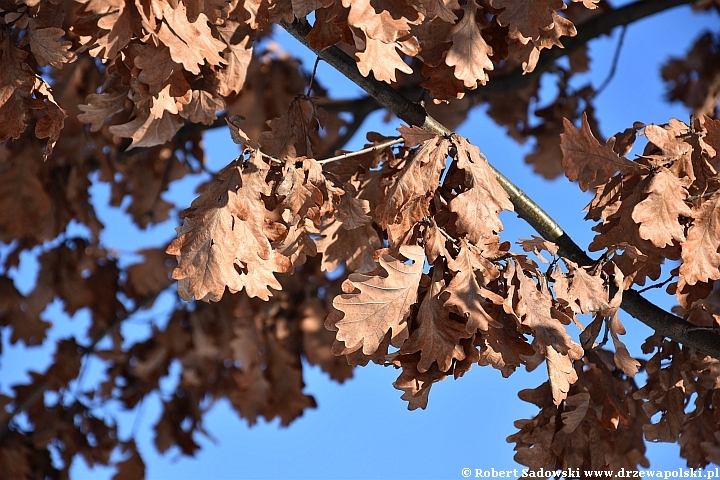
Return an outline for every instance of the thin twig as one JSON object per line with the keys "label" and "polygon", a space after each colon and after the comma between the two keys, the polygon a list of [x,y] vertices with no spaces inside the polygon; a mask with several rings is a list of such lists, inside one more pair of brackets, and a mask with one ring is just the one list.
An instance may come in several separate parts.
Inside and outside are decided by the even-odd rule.
{"label": "thin twig", "polygon": [[614,76],[616,72],[617,67],[621,50],[623,45],[625,36],[627,29],[627,25],[622,25],[621,31],[616,48],[612,62],[610,70],[606,78],[603,82],[598,88],[595,93],[595,97],[599,96],[603,90],[607,87]]}
{"label": "thin twig", "polygon": [[[377,81],[373,78],[364,76],[358,71],[355,60],[335,46],[319,51],[312,48],[306,39],[311,28],[306,21],[297,21],[290,24],[281,21],[282,26],[294,37],[349,79],[355,83],[397,116],[411,125],[419,126],[434,133],[445,135],[451,134],[450,130],[428,115],[425,110],[385,84]],[[688,331],[686,321],[666,311],[644,298],[636,290],[628,290],[624,292],[621,308],[659,333],[689,347],[699,350],[720,359],[720,336],[708,332]],[[542,237],[557,244],[562,255],[583,266],[590,266],[596,263],[563,230],[556,221],[545,212],[521,190],[499,172],[493,168],[498,181],[508,194],[519,216],[532,226]],[[666,8],[687,2],[680,0],[645,0],[636,3],[652,10],[652,3],[662,4]],[[627,24],[634,20],[621,22],[614,26]]]}
{"label": "thin twig", "polygon": [[360,155],[377,151],[395,145],[399,144],[404,142],[404,139],[401,137],[391,139],[379,144],[375,145],[356,151],[352,152],[348,152],[332,157],[317,161],[317,163],[322,165],[333,162]]}
{"label": "thin twig", "polygon": [[648,286],[638,290],[638,293],[643,293],[646,291],[657,288],[661,288],[667,284],[675,278],[674,276],[671,276],[662,282],[651,285]]}
{"label": "thin twig", "polygon": [[311,91],[314,84],[314,81],[319,63],[320,59],[319,56],[317,56],[314,63],[310,80],[308,85],[307,90],[306,96],[309,97]]}

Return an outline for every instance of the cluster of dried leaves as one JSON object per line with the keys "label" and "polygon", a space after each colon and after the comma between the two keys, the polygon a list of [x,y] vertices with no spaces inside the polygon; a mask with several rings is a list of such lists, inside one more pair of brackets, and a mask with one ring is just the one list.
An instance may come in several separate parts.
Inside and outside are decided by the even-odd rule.
{"label": "cluster of dried leaves", "polygon": [[[547,368],[548,382],[520,396],[541,408],[536,418],[517,422],[517,461],[534,468],[635,468],[646,464],[644,440],[680,441],[682,455],[693,468],[719,461],[718,360],[656,335],[642,347],[651,359],[636,361],[619,338],[625,331],[617,314],[624,290],[659,278],[663,259],[678,260],[668,292],[677,296],[679,315],[696,328],[716,328],[720,319],[720,299],[712,284],[720,278],[719,122],[713,119],[720,94],[716,36],[703,35],[685,60],[671,60],[663,70],[669,99],[683,101],[696,115],[690,126],[676,120],[664,126],[638,124],[601,145],[591,133],[593,88],[571,89],[569,78],[588,69],[584,49],[574,50],[568,66],[543,60],[541,52],[553,52],[594,18],[612,19],[615,11],[603,1],[515,0],[332,1],[120,0],[0,1],[0,207],[6,214],[0,216],[0,333],[29,347],[45,344],[50,323],[41,316],[56,298],[67,313],[89,312],[88,338],[58,341],[52,367],[0,395],[0,471],[12,478],[65,476],[78,455],[90,465],[111,463],[112,452],[121,452],[117,478],[140,478],[145,469],[133,438],[119,438],[115,423],[96,407],[114,401],[132,409],[160,387],[172,364],[180,366],[179,387],[165,394],[154,443],[162,453],[174,446],[192,456],[208,400],[226,398],[248,423],[276,418],[285,426],[316,404],[303,390],[302,358],[342,383],[356,366],[374,362],[399,369],[396,385],[411,409],[426,408],[431,385],[449,376],[462,377],[474,364],[494,366],[506,377],[521,366]],[[528,159],[548,178],[562,173],[595,193],[587,218],[600,222],[591,248],[604,254],[594,266],[580,266],[559,254],[557,246],[540,238],[519,241],[522,254],[500,240],[500,212],[514,208],[479,149],[457,135],[439,136],[415,127],[401,127],[398,140],[369,133],[370,148],[333,157],[376,106],[366,99],[330,100],[316,79],[307,98],[309,80],[297,61],[274,46],[257,47],[275,25],[313,13],[315,21],[306,39],[316,51],[338,44],[354,55],[360,73],[388,83],[409,96],[423,91],[441,105],[428,101],[428,109],[453,128],[480,102],[489,105],[489,114],[519,142],[535,136],[538,150]],[[111,206],[123,206],[141,229],[171,218],[174,205],[162,197],[171,182],[205,169],[202,130],[227,124],[242,154],[211,178],[187,211],[171,245],[139,251],[144,260],[131,264],[104,246],[89,188],[96,180],[112,186]],[[118,326],[174,286],[187,303],[178,303],[168,318],[157,321],[147,339],[129,343]],[[35,286],[25,294],[18,289],[13,271],[28,252],[35,252],[40,266]],[[539,73],[552,65],[560,84],[557,102],[537,111]],[[91,354],[107,368],[99,386],[79,388],[82,366]],[[644,154],[633,161],[625,157],[639,131],[649,140]],[[572,125],[583,110],[590,112],[579,131]],[[632,379],[639,369],[648,374],[644,387]],[[83,224],[83,237],[68,233]],[[602,348],[610,336],[614,352]],[[530,128],[533,114],[543,121]]]}

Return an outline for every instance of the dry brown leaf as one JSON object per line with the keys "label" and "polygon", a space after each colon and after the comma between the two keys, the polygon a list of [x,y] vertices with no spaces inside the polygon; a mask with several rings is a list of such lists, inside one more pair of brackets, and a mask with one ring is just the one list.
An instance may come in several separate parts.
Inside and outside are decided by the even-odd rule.
{"label": "dry brown leaf", "polygon": [[475,89],[478,83],[484,86],[488,79],[487,72],[493,70],[493,64],[489,57],[493,52],[492,48],[484,41],[476,18],[477,6],[474,0],[472,0],[462,7],[464,11],[463,18],[451,29],[449,40],[453,42],[445,58],[445,62],[448,66],[455,67],[454,76],[463,82],[465,87],[469,89]]}
{"label": "dry brown leaf", "polygon": [[[396,177],[383,202],[378,206],[377,211],[381,225],[384,229],[393,224],[403,224],[411,227],[416,223],[430,214],[429,205],[435,191],[438,187],[441,174],[444,169],[450,143],[447,139],[436,136],[422,144],[412,157],[407,160],[402,170]],[[409,231],[405,226],[402,231]],[[395,237],[391,241],[396,241]],[[416,208],[412,208],[415,204]]]}
{"label": "dry brown leaf", "polygon": [[202,12],[194,22],[190,22],[187,17],[185,5],[180,2],[174,7],[168,3],[162,4],[162,11],[163,21],[157,34],[157,38],[169,49],[172,60],[182,65],[188,71],[195,74],[199,74],[201,70],[199,66],[207,64],[217,66],[227,62],[219,55],[226,47],[225,43],[213,37],[212,32],[208,25],[208,19]]}
{"label": "dry brown leaf", "polygon": [[499,276],[499,272],[493,264],[483,257],[481,253],[463,241],[456,259],[448,258],[448,268],[452,271],[456,272],[451,281],[443,291],[450,293],[445,297],[445,306],[454,308],[455,312],[467,319],[467,333],[487,332],[491,325],[495,327],[502,326],[488,314],[483,305],[487,303],[487,296],[488,290],[483,287],[488,283]]}
{"label": "dry brown leaf", "polygon": [[667,169],[662,167],[653,173],[643,192],[648,196],[636,205],[632,213],[632,219],[639,224],[639,235],[644,239],[649,240],[656,246],[662,248],[675,242],[679,244],[685,240],[684,226],[680,224],[680,217],[692,217],[692,211],[685,201],[688,196],[686,188],[691,183],[688,178],[679,179]]}
{"label": "dry brown leaf", "polygon": [[417,370],[421,373],[427,372],[435,363],[441,372],[449,371],[453,363],[465,359],[465,354],[462,347],[459,343],[461,338],[467,338],[471,336],[467,331],[464,323],[452,319],[439,296],[444,285],[442,268],[434,267],[431,283],[419,307],[416,319],[416,328],[400,349],[400,354],[411,354],[420,351],[420,360],[417,365]]}
{"label": "dry brown leaf", "polygon": [[273,250],[265,233],[266,210],[261,196],[270,194],[270,188],[265,181],[268,168],[256,155],[245,162],[234,161],[219,173],[217,181],[202,193],[183,214],[184,222],[178,229],[178,237],[169,245],[167,253],[178,256],[178,265],[172,276],[178,281],[178,289],[181,296],[188,300],[195,298],[207,301],[218,301],[222,296],[226,286],[232,294],[245,288],[249,296],[267,299],[272,295],[270,288],[280,290],[281,286],[272,273],[287,271],[289,260]]}
{"label": "dry brown leaf", "polygon": [[715,192],[712,196],[700,205],[693,213],[694,221],[688,232],[686,241],[682,244],[682,258],[683,262],[680,268],[680,274],[687,284],[693,285],[697,283],[720,279],[720,192]]}
{"label": "dry brown leaf", "polygon": [[543,0],[539,1],[529,0],[491,0],[492,7],[499,9],[504,9],[497,17],[498,23],[502,26],[508,26],[510,36],[520,39],[537,39],[540,35],[542,31],[546,30],[553,25],[553,13],[564,8],[563,0]]}
{"label": "dry brown leaf", "polygon": [[31,52],[40,66],[45,66],[50,65],[56,68],[62,68],[63,64],[74,62],[77,56],[74,52],[70,51],[73,42],[67,41],[57,42],[60,38],[66,35],[65,31],[61,28],[53,27],[41,28],[43,24],[32,18],[29,21],[28,35],[30,43]]}
{"label": "dry brown leaf", "polygon": [[502,224],[498,216],[499,212],[503,210],[513,211],[513,206],[507,194],[498,183],[494,174],[487,161],[477,148],[462,137],[458,137],[457,146],[457,166],[465,172],[465,190],[456,197],[451,200],[449,204],[450,210],[458,215],[456,223],[459,233],[465,233],[469,241],[476,245],[481,245],[485,239],[493,237],[502,230]]}
{"label": "dry brown leaf", "polygon": [[357,293],[347,293],[336,296],[332,303],[334,307],[344,313],[344,317],[331,324],[326,323],[327,328],[337,332],[336,339],[346,345],[343,353],[351,353],[362,348],[363,354],[370,355],[376,351],[388,331],[391,331],[393,346],[400,346],[407,337],[407,320],[410,315],[410,306],[417,301],[417,291],[425,260],[423,247],[403,245],[399,252],[413,263],[407,264],[387,254],[381,256],[380,265],[388,276],[377,275],[351,274],[347,281],[350,286],[357,289]]}
{"label": "dry brown leaf", "polygon": [[619,157],[609,145],[600,145],[591,132],[586,113],[583,114],[581,130],[576,129],[569,120],[564,119],[565,132],[561,136],[561,147],[563,154],[562,164],[565,169],[567,178],[573,181],[578,181],[580,188],[585,191],[592,186],[604,185],[619,170],[623,173],[637,173],[642,169],[639,165],[623,157]]}

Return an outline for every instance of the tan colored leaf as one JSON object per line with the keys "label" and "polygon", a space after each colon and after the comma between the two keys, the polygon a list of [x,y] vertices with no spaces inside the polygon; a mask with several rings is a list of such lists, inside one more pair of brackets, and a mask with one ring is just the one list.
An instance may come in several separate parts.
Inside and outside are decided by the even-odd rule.
{"label": "tan colored leaf", "polygon": [[149,86],[150,94],[155,95],[165,87],[165,83],[171,76],[174,72],[183,68],[171,58],[170,51],[166,46],[162,45],[156,46],[151,42],[144,45],[145,48],[134,58],[134,65],[141,70],[138,75],[138,80]]}
{"label": "tan colored leaf", "polygon": [[603,280],[599,274],[595,275],[588,274],[584,268],[580,267],[570,260],[563,258],[569,270],[567,277],[569,280],[569,288],[564,291],[556,286],[556,291],[558,298],[563,298],[567,300],[569,305],[575,313],[595,313],[609,308],[608,299],[608,295]]}
{"label": "tan colored leaf", "polygon": [[[393,224],[405,223],[411,226],[430,214],[429,208],[431,199],[439,185],[440,176],[445,167],[450,141],[441,137],[436,137],[428,140],[416,151],[414,156],[407,160],[401,172],[393,178],[394,182],[388,191],[385,200],[378,206],[377,211],[381,225],[384,229]],[[417,203],[417,209],[411,209],[413,202]]]}
{"label": "tan colored leaf", "polygon": [[493,64],[489,58],[493,53],[492,49],[483,38],[475,17],[477,9],[476,2],[472,0],[462,7],[464,11],[463,18],[450,30],[450,39],[452,44],[445,58],[445,63],[449,66],[455,66],[454,74],[457,79],[462,80],[466,88],[475,89],[478,83],[484,85],[488,79],[487,72],[493,70]]}
{"label": "tan colored leaf", "polygon": [[679,217],[692,217],[692,210],[684,201],[688,195],[686,188],[690,183],[688,178],[679,179],[666,168],[660,167],[653,175],[643,191],[649,195],[634,207],[631,219],[640,224],[639,233],[642,238],[650,241],[656,246],[662,248],[675,242],[679,244],[685,240],[684,226],[680,224]]}
{"label": "tan colored leaf", "polygon": [[76,117],[82,122],[90,125],[90,132],[97,132],[103,125],[105,121],[111,118],[115,114],[123,111],[125,103],[128,98],[128,89],[114,90],[116,91],[89,94],[86,100],[87,104],[77,106],[83,112]]}
{"label": "tan colored leaf", "polygon": [[340,202],[337,208],[336,219],[342,223],[343,228],[350,230],[355,229],[370,222],[373,219],[369,216],[370,210],[369,201],[358,198],[354,196],[347,190],[343,190],[343,193],[340,197]]}
{"label": "tan colored leaf", "polygon": [[178,256],[178,265],[173,274],[173,278],[179,280],[178,289],[181,296],[189,301],[193,297],[203,300],[217,301],[222,297],[225,287],[232,293],[245,289],[250,297],[256,296],[266,300],[271,295],[270,288],[280,291],[281,287],[272,272],[282,272],[287,269],[289,261],[273,250],[264,232],[266,215],[262,195],[270,195],[270,186],[264,181],[269,168],[258,158],[253,157],[244,164],[235,160],[218,174],[218,179],[193,202],[190,208],[183,212],[184,222],[178,229],[178,237],[169,245],[167,253]]}
{"label": "tan colored leaf", "polygon": [[253,44],[250,40],[250,36],[245,36],[238,41],[236,33],[241,25],[231,20],[226,20],[222,26],[218,26],[217,28],[221,38],[226,44],[227,48],[223,55],[227,63],[220,71],[222,81],[217,92],[226,97],[232,93],[239,93],[244,85],[248,70],[249,64],[252,58]]}
{"label": "tan colored leaf", "polygon": [[698,207],[693,213],[694,221],[688,232],[687,238],[682,247],[682,258],[683,262],[680,267],[680,275],[684,277],[686,283],[692,285],[701,282],[720,279],[720,191],[715,193]]}
{"label": "tan colored leaf", "polygon": [[127,0],[110,0],[99,2],[88,0],[80,0],[84,5],[78,13],[81,18],[87,16],[91,20],[95,14],[101,16],[97,21],[97,28],[90,27],[91,36],[83,36],[84,30],[80,24],[72,28],[80,35],[80,42],[90,48],[90,54],[103,60],[114,60],[118,53],[126,47],[132,38],[135,30],[134,25],[140,24],[140,17],[134,4]]}
{"label": "tan colored leaf", "polygon": [[658,125],[647,125],[643,131],[648,140],[662,150],[664,156],[670,159],[676,159],[685,155],[689,155],[692,150],[692,146],[681,138],[682,134],[687,133],[688,127],[684,123],[680,122],[683,128],[682,130],[673,129],[669,126],[665,128]]}
{"label": "tan colored leaf", "polygon": [[36,138],[49,138],[43,152],[43,158],[46,160],[53,150],[56,143],[59,138],[67,116],[66,112],[53,101],[46,101],[45,115],[36,122],[35,131]]}
{"label": "tan colored leaf", "polygon": [[590,394],[587,392],[582,392],[569,396],[566,400],[565,405],[568,407],[574,407],[572,410],[566,409],[561,415],[563,426],[563,432],[568,433],[572,433],[580,424],[584,419],[588,411],[590,403]]}
{"label": "tan colored leaf", "polygon": [[239,145],[244,149],[249,144],[250,140],[248,136],[239,126],[245,121],[245,118],[239,115],[233,115],[225,119],[228,125],[233,142]]}
{"label": "tan colored leaf", "polygon": [[342,223],[338,221],[331,221],[322,225],[320,229],[321,238],[315,240],[318,252],[323,254],[321,269],[325,271],[335,271],[344,261],[349,271],[363,273],[376,269],[376,264],[373,260],[372,253],[382,247],[382,243],[371,223],[366,224],[355,229],[349,230],[344,228]]}
{"label": "tan colored leaf", "polygon": [[424,409],[427,407],[429,391],[433,384],[444,379],[446,375],[438,371],[437,365],[433,365],[427,372],[419,372],[416,366],[418,353],[410,356],[404,355],[398,355],[394,360],[395,365],[401,367],[402,371],[393,385],[395,388],[404,392],[400,399],[408,401],[408,410],[414,410],[418,408]]}
{"label": "tan colored leaf", "polygon": [[524,251],[528,252],[532,251],[543,263],[548,263],[548,260],[542,256],[541,251],[544,250],[554,256],[557,254],[559,247],[555,244],[533,234],[531,239],[520,239],[519,245],[520,244]]}
{"label": "tan colored leaf", "polygon": [[395,43],[384,43],[383,41],[371,38],[365,38],[364,42],[364,49],[356,54],[358,61],[357,65],[360,72],[365,77],[369,76],[372,70],[375,79],[381,81],[388,83],[392,83],[396,82],[396,70],[410,75],[414,71],[403,59],[398,52],[399,44]]}
{"label": "tan colored leaf", "polygon": [[456,223],[459,232],[467,234],[468,241],[476,245],[481,245],[484,238],[490,238],[502,230],[502,224],[498,216],[499,212],[503,210],[513,211],[513,206],[507,194],[498,183],[494,174],[487,161],[476,146],[472,145],[464,138],[458,136],[457,149],[457,166],[465,172],[466,183],[464,191],[450,201],[449,206],[451,211],[455,212],[458,216]]}
{"label": "tan colored leaf", "polygon": [[[475,341],[481,349],[479,353],[478,364],[483,366],[489,365],[500,371],[503,377],[507,378],[515,371],[517,367],[525,363],[523,358],[531,356],[535,353],[534,348],[528,343],[523,335],[515,329],[509,329],[506,325],[502,328],[497,328],[491,327],[485,332],[478,335],[479,339]],[[501,309],[498,314],[500,317],[507,316]]]}
{"label": "tan colored leaf", "polygon": [[454,361],[464,360],[465,356],[463,349],[459,342],[461,338],[467,338],[472,335],[466,332],[465,324],[452,319],[439,296],[444,285],[442,269],[435,266],[433,270],[432,280],[428,290],[419,307],[416,322],[417,327],[403,345],[400,351],[401,354],[421,353],[417,368],[420,373],[426,373],[435,362],[441,372],[449,371]]}
{"label": "tan colored leaf", "polygon": [[121,137],[132,138],[132,142],[127,150],[139,147],[150,147],[162,144],[171,139],[184,124],[178,115],[178,102],[169,94],[171,86],[167,85],[157,96],[152,98],[152,107],[148,110],[136,106],[136,118],[124,124],[110,126],[109,131],[114,135]]}
{"label": "tan colored leaf", "polygon": [[487,291],[484,286],[499,275],[498,269],[473,247],[462,241],[460,250],[456,259],[448,258],[448,268],[455,273],[454,277],[443,291],[449,293],[445,298],[445,306],[454,308],[457,313],[467,319],[466,329],[468,334],[472,334],[478,331],[485,332],[492,326],[503,327],[490,316],[483,306],[487,301]]}
{"label": "tan colored leaf", "polygon": [[493,8],[504,9],[497,17],[498,23],[502,26],[509,26],[510,30],[510,35],[514,37],[518,34],[527,39],[534,39],[538,38],[541,32],[553,26],[553,13],[564,8],[563,0],[490,0]]}
{"label": "tan colored leaf", "polygon": [[578,181],[580,187],[584,192],[591,186],[597,186],[605,183],[619,170],[623,173],[632,173],[637,172],[642,168],[635,163],[623,157],[619,157],[609,145],[600,145],[591,132],[586,113],[583,114],[581,130],[576,129],[569,120],[563,119],[565,131],[561,136],[561,147],[563,154],[562,164],[565,169],[566,175],[571,181]]}
{"label": "tan colored leaf", "polygon": [[364,355],[374,354],[388,330],[392,332],[393,345],[400,346],[407,337],[407,320],[410,314],[410,306],[417,301],[417,291],[422,273],[424,261],[424,252],[422,246],[400,246],[400,253],[410,260],[412,264],[407,264],[385,253],[380,259],[380,266],[387,272],[387,276],[358,274],[351,274],[347,280],[358,292],[338,295],[333,301],[333,306],[344,313],[344,317],[331,325],[326,324],[327,328],[333,331],[337,331],[336,338],[346,345],[344,353],[350,353],[362,348]]}
{"label": "tan colored leaf", "polygon": [[11,138],[18,139],[26,129],[25,117],[27,110],[31,108],[43,108],[43,102],[31,99],[36,77],[26,62],[27,53],[13,45],[11,37],[8,33],[2,33],[2,40],[0,40],[0,142],[4,142]]}
{"label": "tan colored leaf", "polygon": [[181,109],[180,116],[187,119],[193,123],[201,123],[205,125],[212,125],[217,118],[216,112],[225,109],[225,102],[222,98],[218,97],[207,91],[203,90],[192,90],[192,96],[190,102]]}
{"label": "tan colored leaf", "polygon": [[397,129],[403,138],[406,147],[414,147],[420,145],[429,140],[437,136],[437,134],[416,126],[407,127],[407,125],[403,125]]}
{"label": "tan colored leaf", "polygon": [[615,350],[613,358],[615,363],[618,368],[622,369],[625,374],[629,377],[634,377],[637,372],[641,364],[635,359],[631,357],[624,343],[619,339],[618,335],[624,335],[626,332],[617,314],[617,308],[614,308],[612,316],[608,319],[609,327]]}
{"label": "tan colored leaf", "polygon": [[[410,32],[409,17],[403,17],[397,18],[390,12],[386,10],[381,10],[378,14],[372,4],[370,0],[342,0],[342,6],[350,9],[347,20],[348,24],[362,30],[368,38],[390,45],[397,40]],[[417,18],[417,11],[415,15]]]}
{"label": "tan colored leaf", "polygon": [[217,66],[227,62],[219,55],[226,47],[225,43],[213,37],[212,32],[208,25],[208,19],[202,12],[194,22],[190,22],[187,17],[185,5],[179,1],[174,9],[168,2],[162,5],[163,22],[157,34],[158,39],[169,48],[171,58],[191,73],[200,74],[200,65],[207,64]]}
{"label": "tan colored leaf", "polygon": [[552,299],[549,295],[538,290],[534,281],[529,278],[522,272],[517,272],[517,277],[520,282],[519,291],[521,300],[516,309],[517,313],[522,319],[522,323],[531,329],[535,337],[534,344],[539,351],[545,357],[555,405],[559,405],[566,397],[570,387],[578,378],[573,366],[573,360],[581,359],[584,354],[582,347],[573,341],[567,333],[563,325],[551,316]]}
{"label": "tan colored leaf", "polygon": [[56,68],[62,68],[63,64],[75,62],[76,54],[70,50],[73,42],[67,41],[57,42],[61,37],[65,36],[65,31],[61,28],[54,27],[44,28],[38,28],[43,25],[34,18],[30,18],[29,23],[28,34],[31,51],[40,66],[45,66],[50,65]]}

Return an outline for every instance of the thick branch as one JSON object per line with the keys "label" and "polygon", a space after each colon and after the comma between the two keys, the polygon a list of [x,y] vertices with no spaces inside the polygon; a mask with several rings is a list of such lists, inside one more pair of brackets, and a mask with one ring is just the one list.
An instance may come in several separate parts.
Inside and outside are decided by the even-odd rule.
{"label": "thick branch", "polygon": [[[333,46],[321,51],[313,50],[305,39],[311,28],[307,22],[301,20],[290,24],[283,22],[282,26],[295,38],[317,54],[321,58],[359,86],[399,118],[411,125],[419,126],[440,135],[447,135],[451,133],[447,128],[427,114],[421,106],[414,103],[387,85],[377,81],[371,77],[365,77],[359,72],[353,59],[337,47]],[[682,319],[665,311],[648,301],[635,291],[627,290],[623,297],[621,308],[659,333],[679,342],[720,359],[720,337],[711,332],[695,330]],[[501,185],[508,193],[518,215],[522,218],[547,240],[554,242],[559,246],[562,255],[581,265],[591,265],[595,262],[568,236],[558,224],[520,189],[498,171],[494,170]],[[655,3],[647,0],[643,0],[642,4]],[[659,0],[660,3],[673,0]]]}

